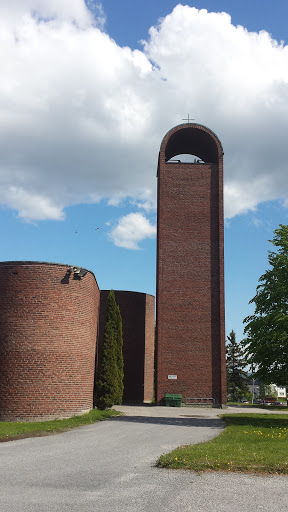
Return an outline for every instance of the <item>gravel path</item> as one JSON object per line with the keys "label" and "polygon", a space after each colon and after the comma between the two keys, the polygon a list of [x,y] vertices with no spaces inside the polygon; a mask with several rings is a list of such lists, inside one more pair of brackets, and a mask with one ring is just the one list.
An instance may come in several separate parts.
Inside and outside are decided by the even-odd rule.
{"label": "gravel path", "polygon": [[[217,416],[221,411],[215,409],[120,406],[119,410],[125,414],[97,424],[86,426],[64,433],[52,436],[19,440],[0,444],[0,511],[11,512],[90,512],[94,511],[109,512],[122,511],[132,512],[182,511],[209,512],[234,510],[238,512],[263,511],[287,512],[288,504],[286,487],[288,482],[286,477],[265,477],[220,473],[197,474],[192,472],[161,469],[154,467],[157,457],[177,446],[212,439],[224,426]],[[247,409],[232,408],[226,412],[240,412]]]}

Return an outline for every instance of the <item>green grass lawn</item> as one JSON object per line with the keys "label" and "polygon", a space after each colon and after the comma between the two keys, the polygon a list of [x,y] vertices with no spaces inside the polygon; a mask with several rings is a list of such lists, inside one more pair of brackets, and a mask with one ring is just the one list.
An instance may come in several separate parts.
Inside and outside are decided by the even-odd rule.
{"label": "green grass lawn", "polygon": [[228,414],[220,416],[226,422],[226,429],[217,437],[211,441],[198,444],[180,447],[166,455],[162,455],[156,463],[159,467],[188,469],[198,471],[216,470],[262,473],[275,473],[288,474],[288,414],[250,414]]}
{"label": "green grass lawn", "polygon": [[0,422],[0,442],[21,438],[40,435],[47,435],[53,433],[64,431],[83,425],[91,424],[108,418],[120,414],[120,413],[114,410],[107,410],[103,411],[97,410],[92,410],[88,413],[81,416],[77,416],[68,419],[36,422]]}
{"label": "green grass lawn", "polygon": [[228,402],[227,405],[239,407],[252,408],[262,409],[269,410],[276,410],[287,411],[288,413],[288,409],[287,405],[280,406],[270,405],[258,404],[254,404],[248,403],[250,404],[244,404],[240,402]]}

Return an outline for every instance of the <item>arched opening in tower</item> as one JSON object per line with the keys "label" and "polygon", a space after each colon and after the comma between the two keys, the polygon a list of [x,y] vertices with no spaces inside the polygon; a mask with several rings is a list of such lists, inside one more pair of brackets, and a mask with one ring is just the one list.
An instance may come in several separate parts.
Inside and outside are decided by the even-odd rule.
{"label": "arched opening in tower", "polygon": [[172,157],[167,163],[205,163],[198,155],[188,154],[180,154]]}
{"label": "arched opening in tower", "polygon": [[219,158],[217,145],[215,139],[214,141],[210,134],[196,127],[192,126],[183,128],[172,134],[167,143],[165,151],[165,158],[166,162],[171,161],[171,159],[181,159],[176,157],[180,155],[191,155],[192,159],[188,160],[193,162],[195,158],[203,162],[212,163],[217,163]]}

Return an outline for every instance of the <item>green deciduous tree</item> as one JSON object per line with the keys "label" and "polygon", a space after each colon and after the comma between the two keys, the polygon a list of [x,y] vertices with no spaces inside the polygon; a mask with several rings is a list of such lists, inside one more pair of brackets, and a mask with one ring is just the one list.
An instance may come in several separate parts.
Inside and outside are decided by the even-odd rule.
{"label": "green deciduous tree", "polygon": [[244,370],[246,363],[243,352],[242,345],[237,343],[236,338],[235,332],[232,330],[227,338],[226,353],[227,379],[227,389],[228,399],[233,401],[237,401],[246,396],[249,391],[247,384],[247,374]]}
{"label": "green deciduous tree", "polygon": [[262,383],[261,383],[259,387],[259,398],[263,399],[263,401],[266,397],[270,397],[277,398],[278,396],[278,394],[276,390],[273,386]]}
{"label": "green deciduous tree", "polygon": [[277,249],[277,251],[269,251],[268,258],[270,268],[260,277],[255,296],[249,302],[255,304],[255,310],[254,314],[249,316],[244,319],[246,336],[245,349],[250,363],[254,364],[257,368],[256,374],[265,384],[274,383],[278,385],[283,385],[287,384],[288,378],[288,342],[287,338],[288,328],[288,226],[280,224],[279,228],[275,230],[273,240],[269,240]]}
{"label": "green deciduous tree", "polygon": [[95,404],[97,408],[104,409],[112,407],[113,405],[122,403],[123,393],[123,356],[122,349],[123,345],[122,330],[122,320],[119,307],[116,303],[114,291],[112,289],[108,296],[106,318],[103,343],[101,354],[101,358],[97,375],[95,390]]}

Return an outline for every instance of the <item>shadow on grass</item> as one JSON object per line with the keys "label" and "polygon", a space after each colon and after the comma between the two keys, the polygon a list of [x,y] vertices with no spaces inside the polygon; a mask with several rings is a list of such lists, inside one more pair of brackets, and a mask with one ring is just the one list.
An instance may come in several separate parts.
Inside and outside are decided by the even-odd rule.
{"label": "shadow on grass", "polygon": [[249,426],[257,428],[279,428],[288,427],[288,419],[287,415],[270,415],[258,413],[253,414],[245,413],[240,414],[228,415],[221,415],[222,420],[223,419],[227,426]]}

